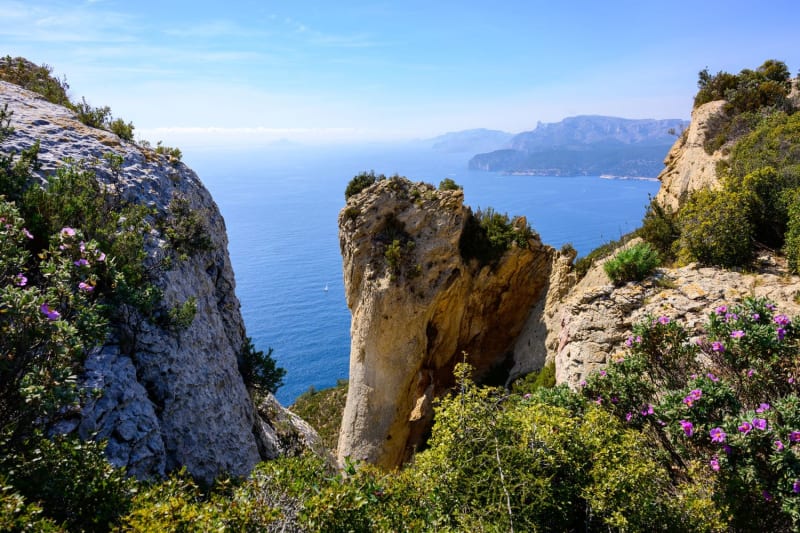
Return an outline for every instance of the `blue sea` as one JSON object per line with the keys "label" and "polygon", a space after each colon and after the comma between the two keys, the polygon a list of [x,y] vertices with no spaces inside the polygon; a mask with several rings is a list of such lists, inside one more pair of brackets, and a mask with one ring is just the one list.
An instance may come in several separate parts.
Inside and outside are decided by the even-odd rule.
{"label": "blue sea", "polygon": [[616,239],[639,225],[650,195],[655,195],[659,185],[657,181],[604,179],[600,177],[558,177],[514,176],[467,170],[468,154],[443,154],[424,147],[371,146],[316,149],[289,147],[243,151],[210,150],[184,153],[184,161],[196,171],[214,197],[224,217],[229,239],[229,248],[247,332],[259,350],[274,349],[273,357],[288,371],[283,385],[276,397],[286,406],[311,386],[318,389],[335,385],[337,380],[348,376],[350,314],[345,301],[336,217],[344,205],[344,190],[349,180],[360,171],[371,170],[388,175],[397,174],[436,184],[448,176],[464,187],[465,202],[472,207],[490,207],[510,215],[524,215],[545,243],[558,247],[570,241],[582,256],[607,240]]}

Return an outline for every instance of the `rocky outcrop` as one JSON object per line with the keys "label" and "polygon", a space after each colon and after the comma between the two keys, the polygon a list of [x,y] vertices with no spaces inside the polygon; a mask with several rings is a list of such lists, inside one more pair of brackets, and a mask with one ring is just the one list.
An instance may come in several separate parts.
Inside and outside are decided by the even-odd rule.
{"label": "rocky outcrop", "polygon": [[725,102],[721,100],[706,103],[693,110],[690,124],[670,150],[664,162],[665,167],[658,177],[662,185],[655,199],[662,205],[677,210],[688,193],[699,189],[718,186],[719,182],[716,172],[717,163],[725,157],[721,149],[709,155],[703,146],[707,138],[709,121],[722,110]]}
{"label": "rocky outcrop", "polygon": [[[213,199],[192,170],[176,160],[122,140],[112,133],[84,126],[69,109],[49,103],[35,94],[0,81],[0,108],[7,103],[15,131],[2,145],[3,152],[17,152],[40,141],[41,177],[48,175],[67,157],[93,168],[100,183],[115,188],[125,198],[154,208],[159,215],[165,215],[175,194],[185,198],[192,210],[202,213],[211,242],[210,250],[199,252],[161,272],[154,281],[162,290],[166,309],[196,297],[197,312],[189,328],[176,332],[144,321],[138,324],[134,349],[124,349],[113,339],[87,357],[82,386],[103,391],[98,397],[92,395],[78,417],[59,429],[108,440],[107,454],[111,462],[140,477],[160,475],[183,466],[197,478],[208,481],[223,473],[246,475],[257,461],[277,456],[283,450],[271,443],[279,440],[270,424],[260,421],[238,369],[237,357],[246,338],[228,252],[224,221]],[[155,226],[146,238],[147,262],[154,266],[165,254],[166,242]],[[120,169],[112,171],[103,157],[110,152],[122,157]]]}
{"label": "rocky outcrop", "polygon": [[680,268],[662,269],[645,281],[617,286],[612,285],[602,268],[603,261],[597,263],[554,311],[547,340],[547,346],[555,361],[557,383],[565,383],[574,389],[591,372],[606,365],[615,354],[624,349],[624,341],[631,334],[632,326],[648,317],[666,316],[683,324],[691,332],[699,336],[710,311],[720,305],[731,305],[748,296],[766,297],[776,303],[781,312],[792,316],[800,313],[796,297],[800,292],[800,277],[789,275],[781,259],[768,255],[759,258],[759,271],[744,273],[693,264]]}
{"label": "rocky outcrop", "polygon": [[431,424],[433,400],[453,385],[453,366],[464,359],[475,367],[478,379],[496,367],[510,368],[514,343],[534,305],[542,295],[549,276],[552,251],[535,236],[529,239],[525,249],[514,245],[494,263],[483,265],[476,259],[465,259],[459,250],[469,248],[472,213],[463,203],[463,191],[438,191],[431,186],[398,178],[380,181],[350,199],[338,218],[347,303],[352,313],[349,391],[338,444],[338,460],[350,457],[391,468],[401,465],[422,441]]}

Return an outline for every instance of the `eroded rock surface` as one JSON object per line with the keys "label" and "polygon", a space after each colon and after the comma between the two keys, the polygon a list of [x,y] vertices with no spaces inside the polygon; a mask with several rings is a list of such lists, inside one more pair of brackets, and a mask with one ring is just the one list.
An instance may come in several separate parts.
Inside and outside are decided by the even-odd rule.
{"label": "eroded rock surface", "polygon": [[437,191],[433,186],[397,178],[379,182],[349,199],[339,218],[340,237],[347,302],[352,314],[349,392],[338,445],[339,461],[348,456],[390,468],[400,465],[422,441],[431,424],[433,400],[453,385],[453,366],[464,359],[476,368],[477,378],[486,374],[494,367],[510,365],[513,345],[533,307],[542,295],[549,276],[552,250],[533,236],[525,249],[514,245],[493,265],[481,265],[477,259],[464,259],[460,251],[471,210],[463,205],[463,191]]}
{"label": "eroded rock surface", "polygon": [[721,149],[709,155],[704,149],[709,121],[722,110],[725,102],[721,100],[706,103],[693,110],[690,125],[672,147],[665,160],[665,169],[657,176],[662,184],[655,199],[662,205],[677,210],[690,192],[707,187],[714,188],[720,186],[716,171],[717,163],[725,157]]}

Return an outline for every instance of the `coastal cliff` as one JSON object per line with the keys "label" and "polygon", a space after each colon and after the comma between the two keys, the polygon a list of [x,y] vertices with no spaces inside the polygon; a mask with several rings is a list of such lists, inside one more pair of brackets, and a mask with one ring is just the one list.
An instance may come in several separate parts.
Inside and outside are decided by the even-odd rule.
{"label": "coastal cliff", "polygon": [[[313,443],[316,436],[301,424],[291,425],[292,416],[286,412],[281,425],[260,417],[244,383],[238,364],[246,337],[229,256],[224,221],[214,201],[195,173],[175,158],[124,140],[109,132],[81,124],[74,112],[10,83],[0,82],[0,108],[6,105],[13,131],[2,143],[2,153],[15,154],[38,143],[40,168],[35,173],[43,181],[68,159],[93,172],[101,188],[111,188],[124,201],[150,208],[150,229],[144,233],[145,267],[156,274],[152,283],[161,290],[163,307],[168,310],[193,299],[197,310],[188,326],[177,330],[149,320],[134,320],[123,340],[117,333],[108,338],[104,345],[89,352],[78,379],[81,390],[95,391],[74,415],[58,423],[58,432],[74,432],[86,439],[107,439],[106,455],[113,464],[138,477],[153,477],[184,467],[196,478],[209,482],[222,474],[246,475],[257,462],[288,452],[276,427],[294,434],[301,443]],[[179,197],[188,210],[201,215],[208,238],[207,245],[163,267],[169,244],[158,221],[170,218],[170,203]],[[264,411],[283,409],[275,402]]]}
{"label": "coastal cliff", "polygon": [[[423,442],[432,422],[433,400],[454,385],[453,370],[455,364],[465,360],[475,367],[477,379],[494,370],[509,371],[515,341],[548,280],[553,251],[532,234],[522,247],[515,243],[499,257],[487,264],[465,255],[469,239],[481,238],[470,233],[475,221],[472,211],[464,205],[462,190],[442,191],[423,183],[413,183],[401,177],[382,180],[349,198],[339,217],[339,235],[344,264],[346,299],[352,313],[349,391],[338,443],[339,461],[349,457],[391,468],[401,465]],[[524,232],[528,223],[521,219],[514,221],[514,232]]]}
{"label": "coastal cliff", "polygon": [[702,105],[693,110],[690,124],[669,151],[664,161],[665,167],[658,176],[661,186],[655,199],[662,205],[677,210],[688,194],[698,189],[719,187],[716,165],[725,158],[722,148],[718,149],[711,154],[707,153],[704,146],[708,139],[709,124],[723,109],[726,101],[716,100]]}

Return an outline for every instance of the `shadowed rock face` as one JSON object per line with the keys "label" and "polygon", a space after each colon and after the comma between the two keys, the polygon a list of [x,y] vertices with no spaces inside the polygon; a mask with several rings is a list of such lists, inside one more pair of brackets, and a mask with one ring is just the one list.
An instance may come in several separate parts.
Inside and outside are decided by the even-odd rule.
{"label": "shadowed rock face", "polygon": [[[82,437],[108,439],[107,455],[112,463],[141,478],[157,475],[185,466],[196,477],[209,482],[221,474],[246,475],[258,460],[272,458],[287,451],[281,448],[272,423],[258,417],[238,369],[237,358],[246,336],[228,253],[224,221],[215,203],[194,172],[183,164],[118,138],[115,134],[84,126],[69,109],[49,103],[34,93],[0,81],[0,107],[7,103],[15,131],[0,147],[6,153],[26,149],[38,140],[40,144],[41,177],[52,173],[66,157],[95,166],[98,181],[105,186],[113,186],[128,200],[150,206],[163,217],[175,193],[185,197],[192,209],[202,213],[212,243],[211,250],[198,252],[185,261],[176,261],[172,269],[161,270],[154,282],[162,289],[166,308],[197,298],[197,312],[191,325],[183,331],[170,331],[144,321],[137,325],[134,348],[120,346],[114,338],[88,356],[81,386],[104,391],[99,397],[91,396],[78,417],[58,428],[64,432],[75,431]],[[147,263],[153,267],[165,253],[166,242],[155,226],[146,237]],[[102,157],[110,152],[124,158],[118,173],[113,173]]]}
{"label": "shadowed rock face", "polygon": [[432,401],[453,385],[453,366],[464,359],[475,367],[478,379],[495,366],[509,365],[514,342],[548,280],[552,251],[536,237],[529,240],[527,249],[513,246],[495,264],[482,266],[474,259],[465,261],[459,250],[471,212],[464,204],[462,191],[437,191],[433,186],[397,178],[379,182],[349,199],[338,220],[347,302],[352,313],[349,391],[338,446],[338,460],[350,457],[392,468],[402,464],[424,440],[432,420]]}

